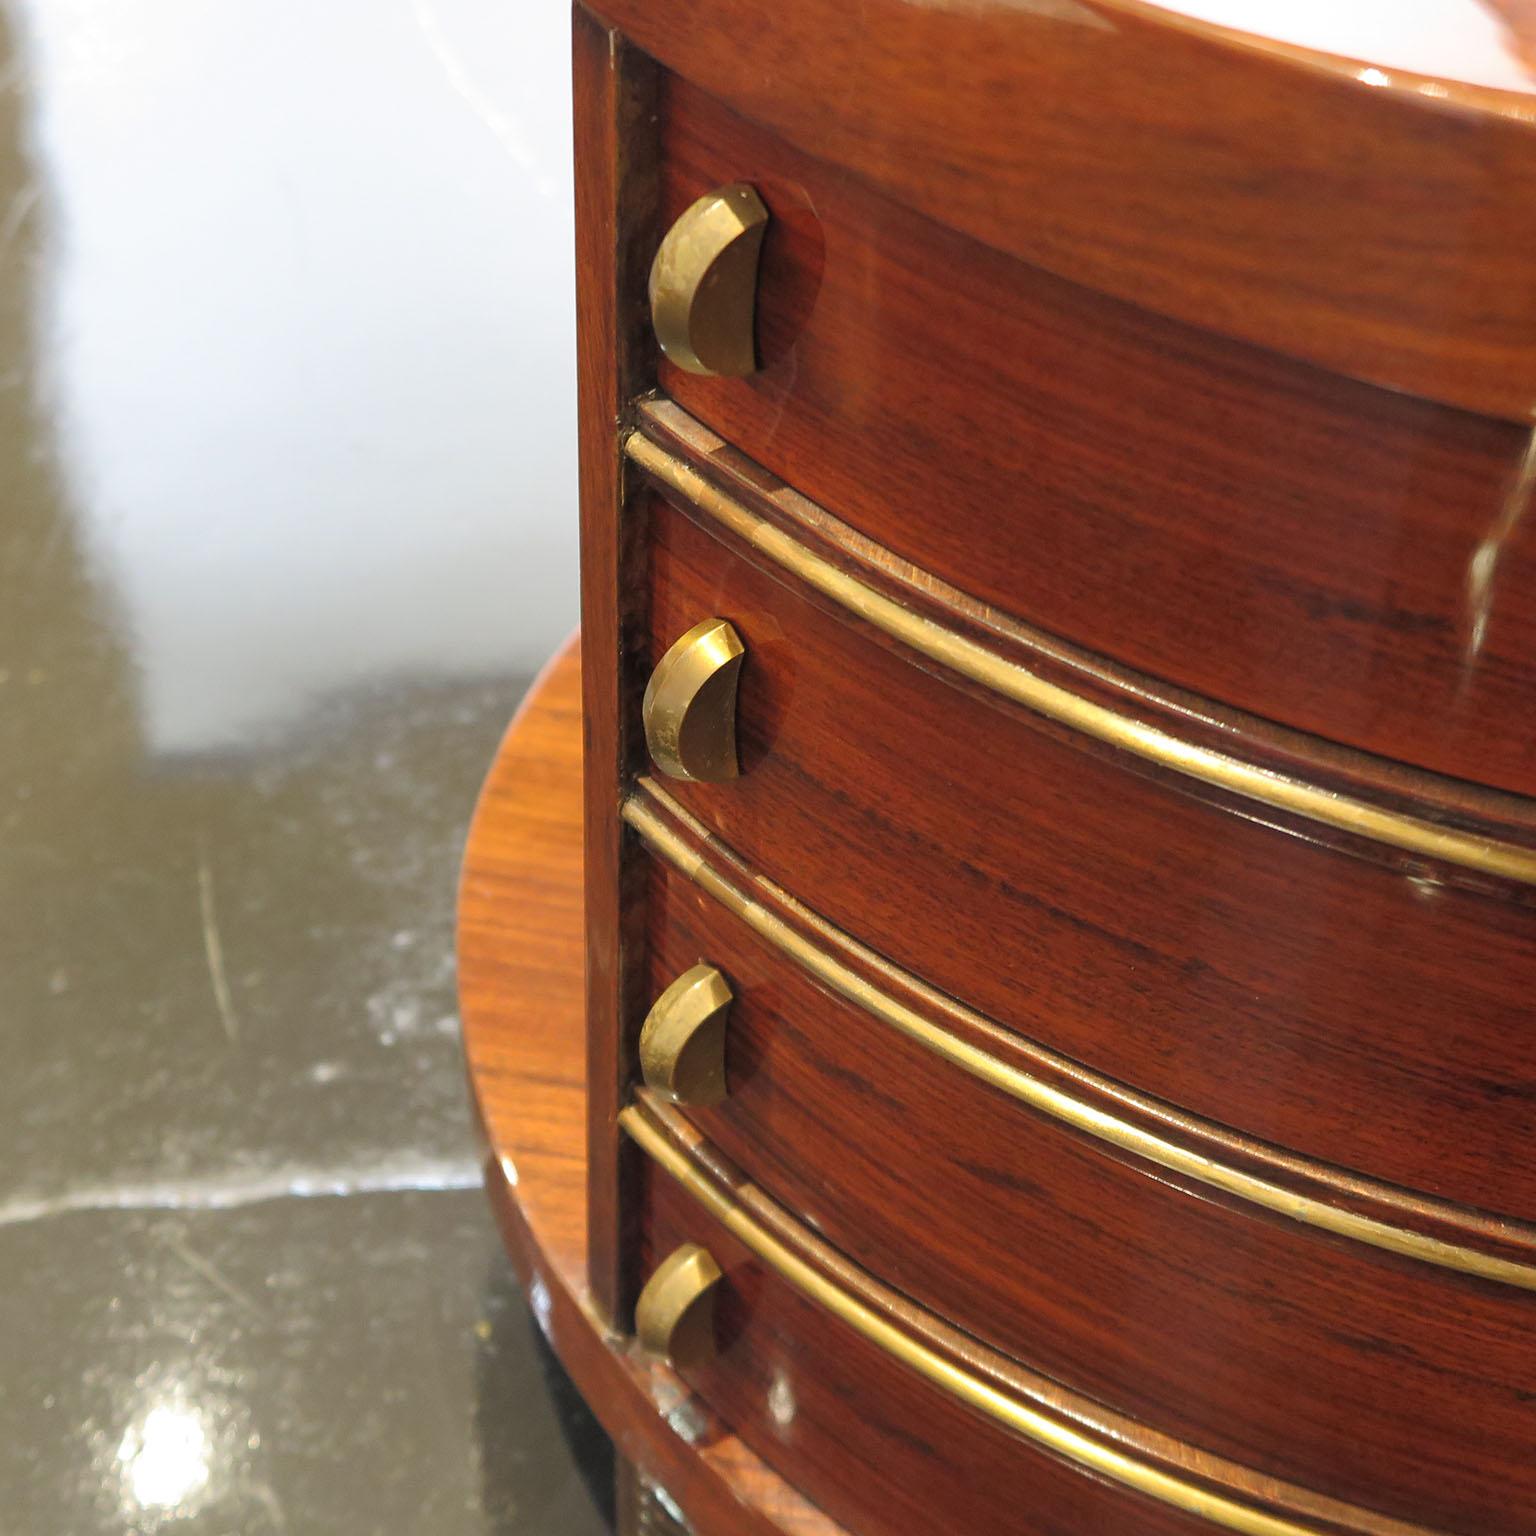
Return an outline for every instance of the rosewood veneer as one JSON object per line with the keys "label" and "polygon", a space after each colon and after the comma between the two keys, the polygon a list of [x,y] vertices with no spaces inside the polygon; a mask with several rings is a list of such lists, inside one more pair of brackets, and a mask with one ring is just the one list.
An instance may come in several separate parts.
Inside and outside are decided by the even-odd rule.
{"label": "rosewood veneer", "polygon": [[1251,1536],[1536,1536],[1536,691],[1536,438],[1536,93],[1328,55],[1123,0],[915,4],[910,0],[607,0],[574,16],[584,638],[554,662],[509,732],[477,813],[465,862],[459,939],[465,1035],[493,1202],[538,1317],[622,1452],[629,1529],[834,1536],[1244,1532]]}

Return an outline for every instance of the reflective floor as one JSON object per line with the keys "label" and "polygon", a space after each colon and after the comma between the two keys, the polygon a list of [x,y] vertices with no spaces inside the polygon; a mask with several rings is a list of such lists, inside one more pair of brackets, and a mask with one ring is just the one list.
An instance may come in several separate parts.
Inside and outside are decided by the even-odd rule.
{"label": "reflective floor", "polygon": [[[491,1226],[468,1131],[450,964],[452,877],[474,789],[519,684],[378,690],[247,759],[161,768],[97,734],[111,698],[91,692],[87,671],[14,689],[0,784],[5,826],[0,938],[6,1071],[0,1075],[0,1528],[8,1533],[207,1532],[602,1532],[603,1440],[544,1355]],[[69,642],[67,609],[53,604],[43,648],[56,656]]]}
{"label": "reflective floor", "polygon": [[[451,948],[455,872],[477,785],[533,667],[575,618],[574,517],[562,306],[543,302],[539,334],[524,329],[510,269],[530,205],[565,209],[569,191],[539,155],[512,155],[569,110],[554,99],[530,127],[506,49],[549,43],[564,81],[564,6],[537,21],[513,6],[336,1],[321,24],[307,2],[0,1],[0,1283],[0,1531],[9,1536],[115,1533],[599,1533],[609,1528],[607,1446],[546,1355],[500,1250],[478,1182],[459,1048]],[[552,417],[518,438],[518,387],[532,363]],[[568,262],[568,231],[553,213],[543,262]],[[502,85],[485,96],[466,58]]]}

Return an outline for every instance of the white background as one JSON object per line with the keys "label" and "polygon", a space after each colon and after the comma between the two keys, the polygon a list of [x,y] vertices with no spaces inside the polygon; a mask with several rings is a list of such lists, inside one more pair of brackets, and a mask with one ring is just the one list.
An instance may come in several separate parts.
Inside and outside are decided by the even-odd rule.
{"label": "white background", "polygon": [[137,657],[144,736],[156,752],[223,750],[310,714],[336,691],[376,681],[532,671],[576,620],[576,545],[568,6],[561,0],[10,0],[23,55],[9,82],[23,84],[45,249],[39,262],[38,349],[49,365],[40,402],[93,570]]}

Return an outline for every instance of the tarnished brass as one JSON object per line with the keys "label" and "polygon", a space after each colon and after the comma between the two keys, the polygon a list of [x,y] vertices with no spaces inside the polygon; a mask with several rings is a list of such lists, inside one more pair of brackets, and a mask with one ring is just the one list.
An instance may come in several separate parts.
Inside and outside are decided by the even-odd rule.
{"label": "tarnished brass", "polygon": [[665,989],[648,1014],[640,1032],[639,1052],[645,1084],[677,1103],[701,1107],[717,1104],[727,1096],[725,1069],[725,1030],[732,993],[722,973],[712,965],[701,963],[684,972]]}
{"label": "tarnished brass", "polygon": [[671,777],[718,783],[738,776],[735,730],[737,681],[745,649],[730,622],[715,618],[696,624],[670,647],[656,667],[644,693],[642,711],[648,750],[658,769]]}
{"label": "tarnished brass", "polygon": [[664,354],[679,367],[696,374],[740,377],[755,371],[755,299],[760,249],[769,214],[754,189],[746,183],[736,183],[715,190],[698,199],[677,219],[661,242],[650,270],[649,289],[653,328]]}
{"label": "tarnished brass", "polygon": [[636,1332],[642,1347],[683,1371],[706,1363],[715,1353],[714,1322],[714,1295],[722,1272],[708,1250],[696,1243],[685,1243],[672,1252],[656,1269],[635,1303]]}

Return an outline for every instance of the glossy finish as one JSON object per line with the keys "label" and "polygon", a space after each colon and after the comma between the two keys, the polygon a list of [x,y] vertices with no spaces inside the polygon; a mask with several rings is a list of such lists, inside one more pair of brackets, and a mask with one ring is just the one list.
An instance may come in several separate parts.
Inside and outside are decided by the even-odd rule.
{"label": "glossy finish", "polygon": [[748,865],[686,812],[654,780],[642,780],[624,804],[624,817],[651,852],[706,892],[783,958],[822,986],[936,1058],[1062,1125],[1093,1138],[1114,1154],[1130,1154],[1181,1178],[1300,1224],[1433,1266],[1524,1289],[1536,1289],[1536,1227],[1483,1213],[1286,1151],[1139,1093],[1040,1043],[1012,1033],[899,968],[833,925]]}
{"label": "glossy finish", "polygon": [[954,687],[740,554],[658,499],[651,507],[652,622],[662,638],[705,605],[730,613],[757,663],[743,678],[738,718],[743,777],[722,788],[672,781],[677,798],[764,873],[900,965],[1010,1027],[1132,1087],[1264,1140],[1414,1189],[1527,1221],[1536,1216],[1534,1170],[1503,1152],[1534,1134],[1523,1026],[1531,983],[1530,908],[1387,868],[1201,803],[1042,729],[1034,716]]}
{"label": "glossy finish", "polygon": [[[646,1226],[651,1242],[665,1246],[677,1233],[696,1232],[720,1255],[726,1274],[718,1300],[722,1349],[717,1361],[687,1372],[688,1379],[772,1458],[783,1458],[830,1512],[855,1511],[859,1531],[910,1530],[920,1508],[922,1527],[937,1532],[1068,1532],[1096,1519],[1141,1532],[1235,1530],[1251,1536],[1301,1536],[1356,1531],[1391,1536],[1423,1536],[1423,1527],[1393,1521],[1248,1472],[1125,1420],[993,1355],[861,1272],[779,1211],[681,1122],[641,1106],[626,1112],[623,1125],[656,1162],[647,1185]],[[879,1413],[849,1413],[852,1395],[879,1404]]]}
{"label": "glossy finish", "polygon": [[[361,1536],[421,1530],[448,1536],[603,1536],[610,1450],[551,1357],[487,1220],[464,1091],[452,965],[453,872],[484,765],[533,668],[525,659],[574,619],[571,427],[552,403],[524,436],[518,367],[535,367],[551,403],[571,370],[569,312],[558,298],[527,314],[511,273],[559,272],[568,252],[525,244],[525,222],[543,205],[562,247],[565,111],[547,22],[448,1],[434,6],[441,48],[527,64],[481,75],[522,112],[529,158],[516,165],[446,81],[444,65],[410,14],[342,0],[322,17],[301,3],[83,6],[42,1],[0,8],[0,1236],[0,1528],[32,1536]],[[529,580],[527,602],[508,603],[508,567]],[[524,505],[505,491],[516,465],[529,477]]]}
{"label": "glossy finish", "polygon": [[705,381],[662,366],[665,390],[737,448],[901,557],[1036,626],[1149,675],[1271,720],[1444,773],[1527,792],[1536,788],[1536,526],[1528,513],[1536,470],[1529,431],[1352,382],[1140,311],[1001,256],[872,192],[861,179],[791,149],[676,79],[663,94],[664,208],[679,208],[732,167],[749,167],[774,214],[761,265],[759,336],[765,367],[749,381]]}
{"label": "glossy finish", "polygon": [[694,1369],[709,1362],[716,1350],[714,1299],[722,1273],[707,1249],[695,1243],[682,1244],[658,1264],[638,1297],[635,1310],[636,1337],[641,1347],[660,1357],[677,1370]]}
{"label": "glossy finish", "polygon": [[658,248],[648,282],[652,323],[663,354],[677,367],[693,374],[738,377],[752,373],[757,365],[755,346],[755,304],[758,261],[768,214],[754,188],[744,183],[735,183],[702,195],[677,217]]}
{"label": "glossy finish", "polygon": [[[609,0],[576,28],[582,228],[587,683],[588,1266],[598,1323],[624,1329],[642,1278],[680,1248],[718,1263],[710,1357],[683,1372],[710,1424],[677,1466],[757,1507],[758,1480],[711,1453],[739,1443],[858,1536],[963,1531],[1536,1536],[1528,1409],[1536,1224],[1528,1031],[1536,861],[1529,502],[1536,479],[1536,126],[1529,99],[1250,39],[1131,0],[828,7],[809,0]],[[770,213],[757,263],[754,373],[714,379],[656,353],[641,261],[701,195],[749,183]],[[659,662],[708,615],[740,640],[730,778],[693,777],[655,721]],[[729,979],[720,1099],[679,1109],[646,1085],[669,1075],[642,1045],[647,1009],[697,966]],[[504,1014],[523,963],[471,981]],[[598,1384],[610,1358],[579,1329],[566,1352]],[[698,1507],[702,1536],[735,1532],[741,1519]],[[505,1195],[513,1251],[530,1246]]]}
{"label": "glossy finish", "polygon": [[[697,460],[707,433],[672,405],[657,401],[641,407],[641,429],[625,438],[625,454],[681,501],[835,606],[965,684],[1030,711],[1095,745],[1114,748],[1196,793],[1230,797],[1241,809],[1279,817],[1309,837],[1344,837],[1385,854],[1423,856],[1462,881],[1486,876],[1518,886],[1536,885],[1536,849],[1528,802],[1486,795],[1492,815],[1519,817],[1525,842],[1501,836],[1497,824],[1464,829],[1440,824],[1445,804],[1468,797],[1461,786],[1359,754],[1315,747],[1307,738],[1264,730],[1263,721],[1243,721],[1242,734],[1288,745],[1296,761],[1289,772],[1204,742],[1179,722],[1169,727],[1097,699],[1109,669],[1089,652],[1075,654],[1078,687],[1041,674],[1066,659],[1066,653],[914,567],[893,568],[888,556],[785,487],[772,489],[766,516],[751,505],[766,488],[760,470],[744,461],[732,461],[718,440],[709,440],[707,468]],[[1340,771],[1362,782],[1395,780],[1404,804],[1388,806],[1341,792]],[[1124,679],[1138,705],[1151,704],[1151,690]],[[676,453],[651,436],[660,428],[679,444]],[[842,559],[814,547],[821,540],[838,546]],[[712,476],[717,470],[736,483],[720,486]],[[673,654],[657,667],[660,678]],[[985,637],[967,632],[985,626]]]}
{"label": "glossy finish", "polygon": [[545,1344],[490,1224],[480,1189],[337,1191],[193,1205],[80,1210],[7,1226],[0,1240],[6,1282],[0,1308],[6,1355],[5,1441],[0,1458],[8,1530],[90,1536],[217,1531],[263,1536],[311,1528],[360,1536],[420,1527],[462,1536],[606,1536],[612,1451]]}
{"label": "glossy finish", "polygon": [[643,690],[632,601],[632,567],[638,551],[632,531],[618,532],[623,491],[620,451],[614,428],[629,402],[654,374],[654,345],[643,300],[645,276],[654,252],[655,161],[645,149],[655,110],[655,77],[650,63],[578,7],[573,12],[574,140],[583,171],[576,182],[576,236],[581,539],[581,620],[589,657],[583,672],[585,917],[586,1010],[593,1073],[586,1098],[592,1178],[587,1253],[597,1305],[606,1318],[624,1321],[637,1279],[620,1233],[627,1159],[615,1123],[627,1087],[630,1043],[646,1004],[628,959],[644,929],[624,883],[619,805],[624,786],[645,760],[639,717],[625,705]]}
{"label": "glossy finish", "polygon": [[647,1085],[677,1103],[704,1106],[717,1103],[726,1096],[725,1039],[729,1008],[733,999],[730,987],[717,968],[701,962],[680,973],[661,993],[642,1026],[638,1047],[641,1070]]}
{"label": "glossy finish", "polygon": [[[687,0],[604,0],[602,15],[660,63],[801,149],[837,163],[920,212],[997,249],[1147,309],[1318,363],[1340,373],[1524,423],[1536,402],[1536,295],[1528,255],[1536,239],[1536,131],[1527,97],[1393,74],[1232,37],[1132,0],[1072,0],[1071,7],[990,0],[954,7],[873,0],[855,10],[769,0]],[[728,173],[764,188],[758,165],[741,160]],[[752,38],[750,67],[743,67],[741,38]]]}
{"label": "glossy finish", "polygon": [[1162,9],[1248,34],[1258,43],[1266,38],[1359,63],[1368,60],[1378,66],[1503,90],[1536,93],[1536,16],[1524,0],[1423,0],[1408,10],[1391,0],[1366,0],[1343,9],[1325,0],[1156,0]]}
{"label": "glossy finish", "polygon": [[727,782],[739,774],[735,731],[737,685],[745,650],[732,626],[724,620],[709,617],[690,627],[668,648],[656,664],[641,701],[646,746],[656,767],[668,776],[702,782]]}
{"label": "glossy finish", "polygon": [[981,1341],[1142,1423],[1271,1476],[1404,1519],[1459,1532],[1536,1530],[1536,1470],[1529,1464],[1526,1384],[1536,1366],[1536,1295],[1331,1237],[1073,1132],[935,1056],[822,985],[664,865],[649,884],[652,975],[662,975],[692,952],[729,954],[738,991],[729,1043],[730,1100],[688,1117],[744,1174],[837,1250]]}
{"label": "glossy finish", "polygon": [[546,1335],[629,1462],[699,1529],[754,1536],[842,1536],[837,1528],[773,1473],[703,1406],[690,1399],[671,1372],[606,1327],[588,1253],[587,1083],[582,972],[584,932],[581,662],[573,645],[552,663],[513,724],[494,762],[471,827],[460,892],[458,964],[468,1065],[485,1146],[485,1176],[504,1238]]}

